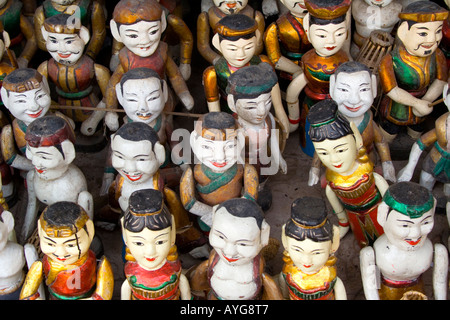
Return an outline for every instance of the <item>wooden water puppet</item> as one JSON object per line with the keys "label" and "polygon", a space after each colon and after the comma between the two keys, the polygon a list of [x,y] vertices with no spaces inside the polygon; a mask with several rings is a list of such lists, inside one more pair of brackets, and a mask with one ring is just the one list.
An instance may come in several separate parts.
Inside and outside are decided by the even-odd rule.
{"label": "wooden water puppet", "polygon": [[399,182],[390,186],[386,192],[378,209],[378,221],[384,229],[384,234],[377,239],[373,245],[362,249],[360,253],[360,260],[361,274],[365,297],[369,300],[391,300],[427,298],[422,275],[433,265],[433,274],[432,287],[435,300],[446,300],[448,288],[448,252],[444,245],[437,243],[433,245],[428,236],[433,227],[436,202],[431,192],[424,187],[412,182]]}
{"label": "wooden water puppet", "polygon": [[107,35],[106,22],[107,18],[105,9],[101,1],[91,0],[46,0],[37,8],[33,17],[34,29],[36,36],[36,41],[39,48],[44,51],[48,50],[46,43],[47,41],[42,33],[42,28],[46,19],[59,14],[67,14],[73,18],[69,22],[78,30],[82,25],[87,28],[91,37],[90,41],[86,45],[85,54],[95,61],[104,44]]}
{"label": "wooden water puppet", "polygon": [[274,280],[264,269],[264,260],[260,252],[269,242],[270,225],[265,221],[261,208],[252,200],[241,198],[227,200],[214,207],[213,219],[209,240],[213,249],[209,258],[199,265],[192,268],[187,274],[193,295],[203,299],[216,300],[279,300],[283,299],[280,289]]}
{"label": "wooden water puppet", "polygon": [[316,104],[311,108],[308,118],[311,125],[309,133],[318,157],[326,168],[326,179],[327,183],[325,191],[327,198],[339,220],[339,226],[341,238],[351,229],[357,242],[360,247],[371,245],[384,231],[377,221],[377,208],[388,185],[385,179],[373,170],[373,166],[366,153],[361,135],[353,122],[349,122],[338,110],[336,102],[328,98]]}
{"label": "wooden water puppet", "polygon": [[[330,98],[329,93],[329,77],[341,63],[351,60],[344,48],[349,32],[347,18],[347,13],[350,7],[350,1],[344,0],[338,0],[326,3],[321,1],[312,1],[306,0],[305,5],[308,11],[303,20],[303,24],[310,42],[314,47],[302,56],[303,73],[291,81],[286,92],[286,100],[288,104],[289,119],[291,123],[290,128],[291,133],[300,127],[300,133],[301,147],[304,153],[312,157],[314,153],[314,149],[307,133],[309,126],[306,122],[306,117],[310,107],[319,101]],[[304,89],[305,98],[301,103],[299,100],[299,95]]]}
{"label": "wooden water puppet", "polygon": [[442,37],[442,26],[449,12],[432,1],[417,1],[405,7],[399,15],[400,23],[397,32],[398,43],[389,54],[382,59],[378,71],[379,77],[383,92],[383,99],[380,105],[380,127],[387,142],[391,145],[394,138],[405,129],[414,142],[422,134],[425,119],[434,109],[429,105],[442,94],[443,87],[447,82],[448,73],[444,55],[438,47]]}
{"label": "wooden water puppet", "polygon": [[114,278],[112,267],[108,259],[104,255],[98,263],[95,254],[89,249],[95,234],[94,223],[83,208],[74,202],[60,201],[45,208],[37,222],[41,249],[44,255],[42,260],[34,262],[28,272],[20,294],[20,300],[44,300],[37,289],[43,282],[49,291],[49,300],[111,300],[113,294]]}
{"label": "wooden water puppet", "polygon": [[132,193],[129,200],[129,206],[121,219],[123,237],[127,248],[126,262],[124,268],[126,279],[121,286],[121,300],[191,300],[190,286],[186,277],[182,272],[181,262],[178,258],[177,248],[175,244],[177,230],[174,217],[164,203],[163,192],[153,189],[141,189]]}
{"label": "wooden water puppet", "polygon": [[327,216],[326,204],[321,198],[303,197],[297,199],[292,203],[290,219],[282,226],[282,240],[285,251],[283,259],[285,263],[280,274],[280,286],[286,298],[293,300],[348,300],[344,284],[337,274],[337,259],[335,255],[340,243],[339,228],[331,223]]}
{"label": "wooden water puppet", "polygon": [[[265,21],[262,13],[254,9],[248,4],[248,0],[238,1],[229,1],[213,0],[214,6],[212,6],[206,11],[200,13],[197,20],[197,48],[202,57],[212,65],[214,65],[220,57],[220,53],[216,52],[211,46],[211,38],[216,32],[217,23],[226,16],[236,14],[243,14],[255,20],[258,26],[258,29],[261,35],[265,32]],[[260,37],[256,50],[256,55],[259,55],[263,51],[264,45],[262,39]]]}

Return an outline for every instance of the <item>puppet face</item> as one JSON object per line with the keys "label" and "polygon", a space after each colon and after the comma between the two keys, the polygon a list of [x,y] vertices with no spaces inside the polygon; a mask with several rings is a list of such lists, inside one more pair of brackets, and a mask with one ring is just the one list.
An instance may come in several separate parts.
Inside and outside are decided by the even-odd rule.
{"label": "puppet face", "polygon": [[42,147],[32,147],[27,144],[26,154],[27,158],[31,160],[33,165],[35,168],[35,172],[40,179],[47,180],[53,180],[61,177],[66,172],[74,157],[74,152],[71,151],[65,152],[69,149],[74,149],[73,144],[66,139],[61,146],[62,152],[54,146]]}
{"label": "puppet face", "polygon": [[130,51],[139,56],[144,57],[148,57],[152,55],[156,50],[159,44],[163,30],[162,25],[160,21],[140,21],[130,25],[120,25],[119,30],[120,37],[123,43]]}
{"label": "puppet face", "polygon": [[272,105],[271,92],[262,94],[256,98],[252,99],[238,99],[235,104],[235,109],[238,117],[252,124],[259,125],[263,123],[268,115]]}
{"label": "puppet face", "polygon": [[40,245],[42,252],[53,260],[65,265],[69,265],[73,264],[88,253],[92,240],[92,236],[87,233],[85,229],[80,229],[77,233],[67,237],[55,237],[47,235],[45,231],[39,228]]}
{"label": "puppet face", "polygon": [[285,241],[286,249],[295,266],[303,272],[307,274],[313,274],[318,272],[325,264],[327,262],[332,251],[332,241],[325,241],[317,242],[307,238],[301,241],[291,237],[285,237]]}
{"label": "puppet face", "polygon": [[243,218],[234,216],[228,212],[226,208],[222,207],[214,213],[213,222],[209,238],[210,244],[216,251],[224,262],[231,265],[244,265],[250,263],[259,253],[263,247],[262,240],[262,233],[254,218],[250,217]]}
{"label": "puppet face", "polygon": [[28,125],[33,121],[44,116],[48,111],[51,103],[51,99],[49,89],[45,79],[40,84],[38,88],[22,92],[14,92],[10,91],[8,92],[2,87],[2,99],[5,105],[14,117],[22,121]]}
{"label": "puppet face", "polygon": [[163,90],[162,83],[158,78],[149,78],[147,79],[134,79],[126,81],[122,86],[118,85],[117,93],[118,99],[125,111],[127,115],[132,121],[139,122],[143,122],[149,124],[159,117],[163,110],[167,99],[166,92]]}
{"label": "puppet face", "polygon": [[354,136],[350,134],[335,140],[326,139],[320,142],[313,142],[317,154],[324,166],[333,171],[344,175],[350,172],[354,165],[356,160],[357,154],[357,148]]}
{"label": "puppet face", "polygon": [[140,266],[148,270],[153,270],[158,269],[163,266],[169,253],[170,249],[173,245],[171,235],[171,227],[160,230],[152,230],[145,228],[140,232],[132,232],[124,228],[123,227],[124,240],[132,255]]}
{"label": "puppet face", "polygon": [[126,140],[120,136],[114,136],[111,142],[112,154],[112,165],[119,173],[122,176],[129,182],[135,184],[143,183],[150,179],[158,170],[161,164],[159,160],[156,156],[153,150],[152,144],[149,140],[135,141]]}
{"label": "puppet face", "polygon": [[290,12],[297,16],[304,16],[307,12],[307,10],[305,6],[304,0],[296,1],[298,0],[280,0],[288,9]]}
{"label": "puppet face", "polygon": [[434,224],[434,207],[433,209],[425,213],[420,217],[416,218],[412,218],[395,210],[390,211],[383,226],[384,232],[389,241],[404,250],[413,251],[423,246],[428,235],[432,231]]}
{"label": "puppet face", "polygon": [[324,25],[313,24],[309,26],[308,34],[308,38],[318,55],[323,56],[330,56],[338,52],[342,47],[347,37],[347,28],[346,23],[344,20],[342,23],[336,24],[331,23]]}
{"label": "puppet face", "polygon": [[52,33],[48,33],[46,41],[46,47],[52,58],[56,60],[58,63],[69,66],[75,64],[83,56],[86,43],[78,34],[70,34]]}
{"label": "puppet face", "polygon": [[247,6],[248,0],[234,1],[214,0],[213,0],[214,4],[219,10],[228,15],[230,14],[234,14],[238,13]]}
{"label": "puppet face", "polygon": [[216,140],[207,139],[200,136],[195,131],[192,133],[191,144],[194,153],[201,163],[216,172],[224,172],[231,168],[237,161],[237,140],[234,136],[232,139]]}
{"label": "puppet face", "polygon": [[415,23],[408,29],[408,22],[402,22],[399,27],[398,36],[408,52],[412,55],[422,57],[428,56],[434,53],[438,47],[443,36],[442,31],[443,21],[435,21],[431,22]]}
{"label": "puppet face", "polygon": [[254,57],[256,51],[257,43],[257,38],[255,35],[253,38],[247,39],[242,38],[236,41],[224,40],[220,41],[219,46],[219,50],[228,63],[232,66],[237,68],[241,68],[248,64],[250,60]]}
{"label": "puppet face", "polygon": [[358,117],[364,114],[371,107],[377,91],[374,92],[374,88],[373,79],[367,71],[357,71],[359,72],[349,73],[341,72],[335,77],[335,81],[330,81],[330,94],[332,98],[338,105],[339,111],[345,116],[350,118],[354,117]]}

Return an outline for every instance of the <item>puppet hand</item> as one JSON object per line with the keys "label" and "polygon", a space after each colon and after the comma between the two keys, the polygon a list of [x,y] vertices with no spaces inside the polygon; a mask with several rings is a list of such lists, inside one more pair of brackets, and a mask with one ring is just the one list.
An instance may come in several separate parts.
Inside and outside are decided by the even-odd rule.
{"label": "puppet hand", "polygon": [[182,64],[184,63],[180,64],[179,69],[181,73],[183,78],[185,81],[189,80],[189,79],[191,75],[191,65],[189,64]]}
{"label": "puppet hand", "polygon": [[194,104],[194,100],[190,93],[188,92],[184,92],[180,94],[179,97],[182,102],[187,109],[190,110],[193,108]]}
{"label": "puppet hand", "polygon": [[320,169],[314,167],[310,169],[309,173],[308,186],[312,186],[316,185],[319,181]]}
{"label": "puppet hand", "polygon": [[429,114],[433,111],[433,107],[429,107],[430,102],[425,100],[422,100],[418,99],[416,103],[412,106],[412,110],[415,116],[416,115],[418,117],[423,117]]}
{"label": "puppet hand", "polygon": [[386,161],[382,163],[383,175],[385,179],[390,181],[394,183],[396,182],[395,171],[392,161]]}
{"label": "puppet hand", "polygon": [[410,168],[407,164],[404,168],[399,171],[397,180],[399,181],[397,182],[406,181],[410,181],[413,175],[414,169],[415,168]]}
{"label": "puppet hand", "polygon": [[115,112],[107,112],[105,116],[105,123],[110,130],[113,131],[117,131],[117,130],[119,127],[118,114]]}

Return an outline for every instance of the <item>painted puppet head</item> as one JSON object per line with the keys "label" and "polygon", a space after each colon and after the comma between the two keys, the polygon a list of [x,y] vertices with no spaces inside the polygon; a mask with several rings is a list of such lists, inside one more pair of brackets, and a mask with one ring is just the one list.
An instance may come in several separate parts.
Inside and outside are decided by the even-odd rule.
{"label": "painted puppet head", "polygon": [[53,180],[59,178],[66,172],[73,161],[76,155],[74,143],[75,143],[75,134],[69,123],[61,117],[53,115],[48,115],[34,121],[28,126],[25,138],[27,143],[26,152],[26,156],[34,165],[36,174],[42,179],[47,180]]}
{"label": "painted puppet head", "polygon": [[142,189],[134,192],[130,195],[128,208],[121,219],[123,236],[126,245],[132,256],[141,267],[148,270],[153,270],[161,268],[167,260],[169,255],[174,254],[174,249],[176,234],[174,219],[165,204],[162,192],[155,189]]}
{"label": "painted puppet head", "polygon": [[429,56],[435,52],[438,47],[443,36],[442,31],[443,24],[448,16],[448,11],[431,1],[417,1],[406,6],[399,15],[400,20],[397,35],[398,38],[404,46],[408,53],[414,56],[423,57]]}
{"label": "painted puppet head", "polygon": [[155,52],[159,45],[162,34],[166,28],[167,24],[165,14],[159,2],[154,0],[121,0],[115,7],[110,24],[111,32],[116,41],[123,43],[132,53],[142,57],[149,57]]}
{"label": "painted puppet head", "polygon": [[330,90],[329,90],[331,98],[337,103],[339,112],[349,118],[359,117],[365,113],[370,109],[377,94],[377,82],[376,77],[367,66],[359,62],[354,61],[350,61],[342,64],[336,69],[335,73],[330,76]]}
{"label": "painted puppet head", "polygon": [[248,64],[254,56],[261,37],[256,21],[248,16],[240,14],[234,14],[222,18],[218,23],[215,29],[216,33],[212,40],[213,45],[223,56],[232,67],[240,68]]}
{"label": "painted puppet head", "polygon": [[43,253],[52,260],[63,265],[72,265],[87,255],[95,233],[93,222],[81,206],[73,202],[64,202],[57,202],[45,208],[38,221],[38,230],[40,242],[40,247]]}
{"label": "painted puppet head", "polygon": [[160,116],[168,99],[168,89],[166,81],[161,79],[156,71],[148,68],[136,68],[130,70],[122,76],[121,80],[116,86],[116,92],[118,100],[130,120],[150,124]]}
{"label": "painted puppet head", "polygon": [[211,112],[206,114],[196,122],[195,127],[190,137],[190,144],[195,155],[202,164],[216,172],[224,172],[237,163],[238,159],[238,133],[236,121],[232,115],[224,112]]}
{"label": "painted puppet head", "polygon": [[133,122],[124,124],[111,138],[112,160],[112,166],[129,182],[135,184],[143,183],[154,176],[164,162],[166,156],[164,147],[160,144],[158,136],[154,129],[142,122]]}
{"label": "painted puppet head", "polygon": [[84,50],[90,39],[89,31],[86,27],[72,21],[72,16],[67,14],[58,14],[46,19],[41,29],[42,35],[45,41],[47,50],[55,61],[66,66],[71,66],[78,62],[84,53]]}
{"label": "painted puppet head", "polygon": [[326,264],[329,259],[337,250],[339,246],[339,229],[328,220],[326,207],[324,201],[320,198],[308,197],[304,197],[295,200],[291,207],[291,217],[282,228],[282,242],[288,256],[294,265],[306,274],[312,274],[316,273]]}
{"label": "painted puppet head", "polygon": [[50,91],[48,84],[47,79],[34,69],[28,68],[20,68],[15,70],[5,77],[2,84],[1,93],[2,100],[5,106],[14,117],[28,125],[35,120],[46,115],[50,107],[51,102]]}
{"label": "painted puppet head", "polygon": [[241,120],[248,123],[257,125],[264,123],[269,113],[272,106],[272,101],[271,92],[273,87],[279,82],[276,74],[272,67],[266,63],[259,64],[246,67],[238,70],[231,75],[228,80],[227,93],[228,105],[231,110],[236,113]]}

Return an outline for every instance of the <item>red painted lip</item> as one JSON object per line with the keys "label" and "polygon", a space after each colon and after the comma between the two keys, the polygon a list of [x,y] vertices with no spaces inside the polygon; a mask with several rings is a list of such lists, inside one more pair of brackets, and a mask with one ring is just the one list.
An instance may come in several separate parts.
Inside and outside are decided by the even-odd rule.
{"label": "red painted lip", "polygon": [[303,9],[306,9],[306,6],[302,5],[299,3],[298,2],[298,6]]}
{"label": "red painted lip", "polygon": [[334,165],[334,167],[339,168],[343,167],[342,166],[342,164],[338,165]]}
{"label": "red painted lip", "polygon": [[65,261],[67,259],[65,258],[57,258],[57,260],[61,261]]}
{"label": "red painted lip", "polygon": [[331,47],[326,47],[326,49],[330,51],[335,49],[337,47],[335,46]]}
{"label": "red painted lip", "polygon": [[313,265],[302,265],[306,268],[309,268]]}
{"label": "red painted lip", "polygon": [[29,116],[33,118],[37,118],[42,114],[43,110],[42,108],[38,113],[32,114],[30,114],[28,113]]}
{"label": "red painted lip", "polygon": [[423,48],[428,49],[432,48],[434,45],[434,44],[430,45],[421,45]]}
{"label": "red painted lip", "polygon": [[68,58],[72,55],[70,54],[64,54],[58,53],[58,55],[62,58]]}
{"label": "red painted lip", "polygon": [[237,259],[229,258],[222,254],[223,257],[229,262],[235,262],[239,260],[240,259]]}
{"label": "red painted lip", "polygon": [[44,172],[46,171],[42,169],[39,169],[35,168],[36,171],[41,174]]}
{"label": "red painted lip", "polygon": [[227,7],[231,8],[235,8],[236,7],[236,3],[230,3],[226,5],[228,6]]}
{"label": "red painted lip", "polygon": [[140,179],[141,179],[142,175],[140,175],[136,178],[133,178],[132,176],[125,174],[128,179],[132,181],[136,181]]}
{"label": "red painted lip", "polygon": [[359,111],[357,110],[361,109],[362,106],[357,107],[353,108],[346,105],[345,106],[346,108],[351,111]]}
{"label": "red painted lip", "polygon": [[221,168],[226,166],[227,164],[227,162],[222,163],[212,162],[212,164],[216,167]]}
{"label": "red painted lip", "polygon": [[421,238],[419,238],[419,239],[415,241],[411,240],[406,240],[407,243],[413,246],[417,245],[421,240]]}
{"label": "red painted lip", "polygon": [[156,260],[156,258],[146,258],[146,260],[152,262]]}

